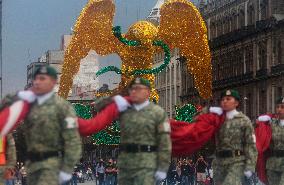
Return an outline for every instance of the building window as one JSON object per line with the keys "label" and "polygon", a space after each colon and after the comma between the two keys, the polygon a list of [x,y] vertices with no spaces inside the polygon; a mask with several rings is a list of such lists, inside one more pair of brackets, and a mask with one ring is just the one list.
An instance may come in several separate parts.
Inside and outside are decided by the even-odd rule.
{"label": "building window", "polygon": [[267,98],[266,94],[267,95],[265,90],[263,89],[260,90],[259,99],[259,114],[263,114],[267,112],[266,108],[267,106]]}
{"label": "building window", "polygon": [[237,29],[237,17],[234,13],[230,19],[230,25],[231,29],[230,30],[231,32]]}
{"label": "building window", "polygon": [[282,45],[281,41],[282,40],[278,41],[277,48],[278,52],[277,50],[278,58],[278,63],[280,64],[284,63],[283,62],[282,54],[283,56],[282,49]]}
{"label": "building window", "polygon": [[220,22],[217,23],[217,35],[215,36],[221,36],[223,33],[222,27],[223,27],[222,23],[219,19]]}
{"label": "building window", "polygon": [[216,28],[215,23],[212,23],[210,27],[210,36],[211,38],[209,39],[212,39],[216,37],[215,33],[216,35]]}
{"label": "building window", "polygon": [[282,87],[278,87],[277,90],[277,94],[276,98],[279,99],[277,98],[282,97]]}
{"label": "building window", "polygon": [[226,17],[224,21],[224,33],[226,33],[230,32],[230,21],[228,17]]}
{"label": "building window", "polygon": [[245,73],[247,73],[252,72],[253,66],[253,47],[251,43],[250,45],[245,48],[245,69],[246,67]]}
{"label": "building window", "polygon": [[243,28],[241,27],[245,26],[245,18],[244,11],[242,8],[239,12],[238,17],[238,28]]}
{"label": "building window", "polygon": [[248,25],[253,25],[255,21],[255,13],[254,8],[251,4],[251,6],[249,6],[248,11]]}
{"label": "building window", "polygon": [[267,58],[267,45],[266,41],[261,41],[263,42],[260,42],[258,47],[258,51],[259,59],[258,57],[259,65],[259,69],[265,69],[267,68],[266,64]]}
{"label": "building window", "polygon": [[267,4],[267,0],[261,0],[260,3],[261,18],[261,20],[265,20],[267,17],[267,11],[268,7]]}

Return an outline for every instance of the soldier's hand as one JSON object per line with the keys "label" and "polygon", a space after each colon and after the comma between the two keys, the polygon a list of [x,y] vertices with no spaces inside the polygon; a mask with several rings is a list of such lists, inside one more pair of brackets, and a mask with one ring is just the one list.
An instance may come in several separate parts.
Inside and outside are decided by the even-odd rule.
{"label": "soldier's hand", "polygon": [[268,115],[262,115],[258,117],[257,121],[262,122],[271,122],[271,117]]}
{"label": "soldier's hand", "polygon": [[218,107],[210,107],[209,110],[210,113],[214,113],[220,116],[221,114],[222,116],[223,112],[222,108]]}
{"label": "soldier's hand", "polygon": [[29,90],[24,90],[26,91],[19,91],[17,94],[18,98],[22,100],[26,101],[30,103],[32,103],[36,100],[36,96],[33,91]]}
{"label": "soldier's hand", "polygon": [[67,173],[63,171],[60,171],[59,176],[59,183],[60,185],[65,183],[69,181],[72,177],[72,174]]}
{"label": "soldier's hand", "polygon": [[119,95],[117,95],[113,97],[114,100],[118,108],[119,112],[122,112],[128,109],[129,106],[130,108],[130,105],[127,100],[123,97]]}
{"label": "soldier's hand", "polygon": [[154,176],[156,181],[159,182],[165,179],[166,179],[167,175],[167,173],[162,171],[156,171],[156,172]]}
{"label": "soldier's hand", "polygon": [[247,171],[245,171],[244,174],[247,178],[250,178],[252,176],[253,172],[249,170]]}

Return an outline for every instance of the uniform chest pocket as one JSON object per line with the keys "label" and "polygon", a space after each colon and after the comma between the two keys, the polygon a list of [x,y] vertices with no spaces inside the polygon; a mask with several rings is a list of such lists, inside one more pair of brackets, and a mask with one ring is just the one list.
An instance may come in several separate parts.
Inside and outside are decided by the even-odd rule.
{"label": "uniform chest pocket", "polygon": [[273,131],[273,140],[276,140],[280,142],[284,142],[284,126],[283,128],[279,126],[278,126],[274,128]]}
{"label": "uniform chest pocket", "polygon": [[44,106],[45,107],[34,108],[36,109],[32,110],[29,116],[28,123],[29,121],[29,127],[32,129],[39,129],[42,131],[46,132],[54,130],[54,129],[59,130],[60,128],[59,118],[57,110],[55,107],[51,106],[50,107]]}
{"label": "uniform chest pocket", "polygon": [[229,139],[230,140],[234,142],[238,142],[238,143],[242,142],[244,135],[244,130],[241,124],[234,122],[232,123],[228,123],[230,124],[225,125],[225,129],[223,131],[224,137]]}

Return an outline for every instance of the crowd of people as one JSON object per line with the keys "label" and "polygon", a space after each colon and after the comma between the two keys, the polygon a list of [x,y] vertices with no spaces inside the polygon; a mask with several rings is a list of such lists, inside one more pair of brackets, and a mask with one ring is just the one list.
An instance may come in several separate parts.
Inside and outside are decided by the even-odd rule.
{"label": "crowd of people", "polygon": [[199,158],[195,160],[191,159],[186,159],[172,160],[171,164],[168,171],[167,178],[163,183],[169,185],[177,185],[175,184],[182,185],[212,185],[214,184],[213,179],[213,171],[209,162],[206,161],[203,156],[199,156]]}
{"label": "crowd of people", "polygon": [[83,183],[86,181],[94,181],[98,185],[117,185],[117,173],[118,175],[117,161],[111,158],[106,160],[101,159],[97,161],[89,162],[82,162],[76,165],[74,169],[74,171],[72,175],[72,179],[65,185],[77,185],[77,183]]}
{"label": "crowd of people", "polygon": [[27,185],[27,172],[25,167],[23,163],[17,162],[17,164],[12,168],[6,168],[4,172],[3,177],[5,185]]}

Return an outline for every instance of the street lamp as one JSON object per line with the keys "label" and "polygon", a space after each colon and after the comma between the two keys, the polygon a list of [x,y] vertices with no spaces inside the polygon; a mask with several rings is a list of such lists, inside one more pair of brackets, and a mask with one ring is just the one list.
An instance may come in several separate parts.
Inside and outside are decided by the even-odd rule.
{"label": "street lamp", "polygon": [[246,105],[248,98],[246,96],[243,98],[244,102],[244,114],[246,114]]}

